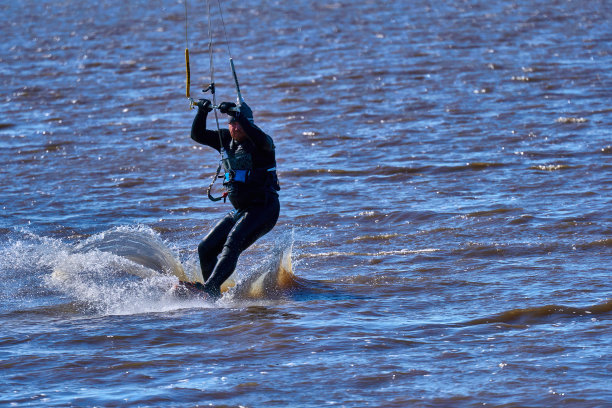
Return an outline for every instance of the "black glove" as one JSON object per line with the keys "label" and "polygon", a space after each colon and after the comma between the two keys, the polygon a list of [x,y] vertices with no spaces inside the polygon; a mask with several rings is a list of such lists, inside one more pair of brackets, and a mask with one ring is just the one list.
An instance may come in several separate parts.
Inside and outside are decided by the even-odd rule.
{"label": "black glove", "polygon": [[210,100],[206,99],[199,99],[197,103],[196,104],[200,110],[202,110],[206,112],[208,112],[212,111],[212,104]]}
{"label": "black glove", "polygon": [[253,113],[251,109],[247,104],[246,102],[242,101],[239,110],[240,110],[240,114],[250,122],[254,124]]}
{"label": "black glove", "polygon": [[238,113],[235,109],[237,105],[235,103],[231,102],[222,102],[219,106],[219,111],[230,116],[235,117],[239,114]]}

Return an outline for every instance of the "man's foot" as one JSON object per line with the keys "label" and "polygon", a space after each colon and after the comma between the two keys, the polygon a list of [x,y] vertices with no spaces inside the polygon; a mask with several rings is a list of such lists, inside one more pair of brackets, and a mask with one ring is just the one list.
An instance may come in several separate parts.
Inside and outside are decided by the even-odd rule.
{"label": "man's foot", "polygon": [[171,293],[175,296],[184,299],[197,297],[204,298],[208,297],[207,293],[205,289],[204,285],[198,282],[187,282],[179,281],[179,283],[174,285],[171,289]]}

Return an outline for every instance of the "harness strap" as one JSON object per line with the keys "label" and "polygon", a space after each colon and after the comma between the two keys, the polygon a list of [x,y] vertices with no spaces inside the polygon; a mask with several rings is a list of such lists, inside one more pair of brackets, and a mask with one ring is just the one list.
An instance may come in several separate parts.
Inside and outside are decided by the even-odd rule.
{"label": "harness strap", "polygon": [[213,197],[211,193],[212,188],[217,178],[219,178],[220,171],[222,167],[220,163],[217,168],[216,172],[212,179],[211,183],[207,189],[207,195],[210,200],[214,202],[219,201],[223,199],[225,203],[228,195],[228,191],[224,191],[222,195],[219,197]]}
{"label": "harness strap", "polygon": [[[259,174],[267,173],[262,180],[264,182],[266,181],[269,173],[276,171],[276,167],[266,169],[253,169],[245,170],[241,169],[229,170],[226,169],[224,176],[224,186],[231,182],[236,182],[247,183],[249,180],[251,175],[255,175],[256,178],[258,173]],[[221,176],[218,177],[221,178]]]}

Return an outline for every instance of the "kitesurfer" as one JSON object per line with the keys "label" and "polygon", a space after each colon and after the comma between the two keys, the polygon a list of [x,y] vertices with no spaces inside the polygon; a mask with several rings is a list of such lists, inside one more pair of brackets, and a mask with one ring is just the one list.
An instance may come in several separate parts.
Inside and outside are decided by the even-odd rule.
{"label": "kitesurfer", "polygon": [[239,106],[230,102],[222,102],[218,108],[220,112],[229,116],[228,129],[206,130],[206,122],[208,114],[213,108],[210,100],[202,99],[197,102],[198,110],[192,125],[191,138],[198,143],[209,146],[221,152],[224,175],[224,184],[228,198],[234,208],[211,230],[198,246],[198,251],[204,284],[192,284],[214,298],[220,297],[220,287],[234,271],[240,254],[274,227],[278,219],[280,209],[278,193],[280,188],[276,172],[275,147],[272,138],[255,125],[252,112],[249,106],[243,100]]}

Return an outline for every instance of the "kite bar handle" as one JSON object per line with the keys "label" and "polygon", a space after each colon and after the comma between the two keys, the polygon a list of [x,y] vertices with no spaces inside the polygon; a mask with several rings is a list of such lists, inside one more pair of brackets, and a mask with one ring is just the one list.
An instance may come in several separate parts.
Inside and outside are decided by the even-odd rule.
{"label": "kite bar handle", "polygon": [[[192,108],[198,105],[198,101],[190,97],[188,99],[190,103],[190,107]],[[239,107],[233,107],[229,109],[229,110],[233,112],[240,112]],[[220,107],[220,105],[212,105],[209,107],[213,109],[213,110],[221,108]]]}
{"label": "kite bar handle", "polygon": [[191,100],[190,95],[190,69],[189,52],[188,48],[185,48],[185,53],[186,73],[186,97]]}

